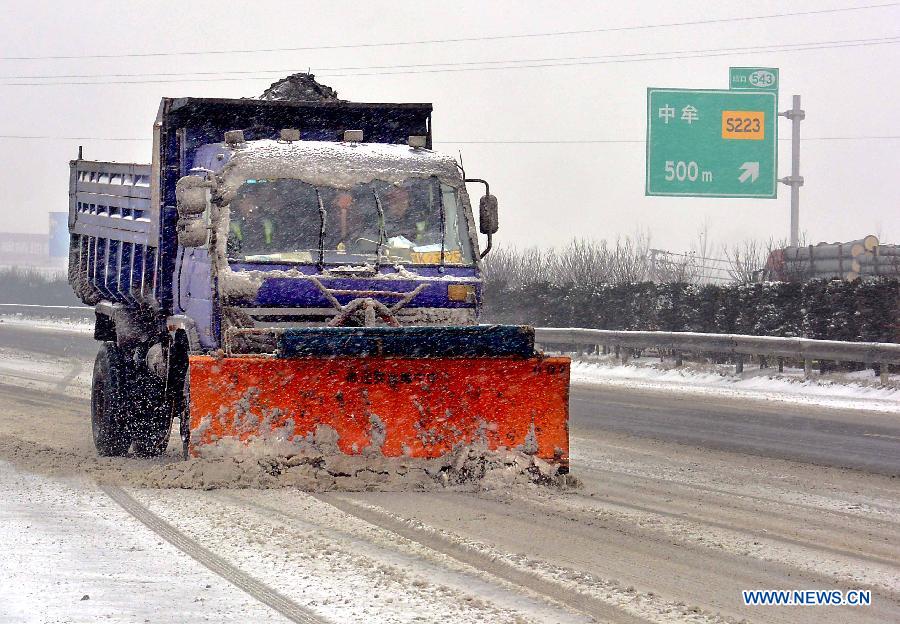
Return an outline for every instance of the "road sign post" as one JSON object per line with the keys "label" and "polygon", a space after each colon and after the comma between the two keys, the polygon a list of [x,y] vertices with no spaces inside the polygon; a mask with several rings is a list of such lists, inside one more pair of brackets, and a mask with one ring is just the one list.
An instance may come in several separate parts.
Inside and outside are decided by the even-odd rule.
{"label": "road sign post", "polygon": [[777,162],[777,92],[749,90],[701,90],[648,88],[647,126],[646,195],[658,196],[775,198]]}
{"label": "road sign post", "polygon": [[799,244],[799,196],[800,186],[804,185],[804,180],[800,173],[800,121],[805,118],[805,112],[801,107],[801,95],[794,95],[792,101],[792,109],[778,114],[792,120],[792,162],[791,175],[778,181],[791,187],[790,245],[796,248]]}

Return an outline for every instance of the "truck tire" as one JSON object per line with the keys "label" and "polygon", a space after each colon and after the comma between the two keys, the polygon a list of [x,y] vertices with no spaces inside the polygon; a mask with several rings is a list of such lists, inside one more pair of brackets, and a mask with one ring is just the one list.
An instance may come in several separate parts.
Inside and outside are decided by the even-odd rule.
{"label": "truck tire", "polygon": [[119,349],[111,342],[103,342],[100,347],[94,364],[91,397],[91,419],[93,439],[98,454],[102,456],[124,456],[132,443],[126,428],[126,413],[128,396],[127,389],[127,366]]}
{"label": "truck tire", "polygon": [[135,367],[132,374],[131,387],[132,399],[128,427],[135,455],[146,457],[154,457],[164,453],[168,445],[172,421],[171,410],[165,398],[165,383],[150,371]]}
{"label": "truck tire", "polygon": [[184,377],[183,388],[178,405],[178,410],[180,426],[179,430],[182,446],[182,458],[187,461],[190,457],[190,376],[188,370]]}
{"label": "truck tire", "polygon": [[181,453],[184,460],[189,458],[190,429],[189,398],[189,365],[190,349],[189,340],[185,331],[178,331],[173,335],[169,350],[169,363],[167,384],[169,392],[167,398],[168,407],[172,419],[179,418],[179,430],[182,446]]}

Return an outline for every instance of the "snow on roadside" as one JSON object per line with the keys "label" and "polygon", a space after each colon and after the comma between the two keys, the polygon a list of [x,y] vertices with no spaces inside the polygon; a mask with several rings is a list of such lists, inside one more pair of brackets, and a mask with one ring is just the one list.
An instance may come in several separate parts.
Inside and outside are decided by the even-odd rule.
{"label": "snow on roadside", "polygon": [[9,623],[92,622],[130,623],[135,622],[176,623],[191,621],[287,622],[281,616],[234,587],[156,536],[97,489],[77,481],[65,482],[16,471],[12,464],[0,461],[0,599],[0,621]]}
{"label": "snow on roadside", "polygon": [[900,390],[894,387],[884,387],[863,383],[858,376],[848,378],[847,383],[822,380],[805,380],[748,370],[742,375],[728,375],[721,372],[683,368],[667,368],[638,364],[618,365],[601,362],[573,361],[571,369],[571,383],[626,387],[643,390],[714,396],[732,399],[743,399],[797,403],[842,409],[858,409],[881,412],[900,413]]}
{"label": "snow on roadside", "polygon": [[21,327],[44,330],[83,334],[93,334],[94,328],[94,323],[93,319],[71,318],[56,318],[34,317],[25,316],[20,314],[0,314],[0,328],[5,324]]}

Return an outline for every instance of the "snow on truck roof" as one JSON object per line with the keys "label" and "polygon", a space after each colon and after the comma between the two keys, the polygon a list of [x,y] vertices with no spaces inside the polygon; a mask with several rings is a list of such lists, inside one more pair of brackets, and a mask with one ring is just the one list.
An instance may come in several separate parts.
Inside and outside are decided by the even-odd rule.
{"label": "snow on truck roof", "polygon": [[395,144],[306,141],[285,142],[272,140],[249,141],[231,152],[231,158],[222,170],[222,175],[228,187],[235,189],[249,178],[287,178],[298,179],[312,185],[347,189],[376,179],[397,185],[412,177],[422,178],[436,176],[441,182],[456,187],[463,183],[455,159],[424,149],[414,149],[404,145]]}

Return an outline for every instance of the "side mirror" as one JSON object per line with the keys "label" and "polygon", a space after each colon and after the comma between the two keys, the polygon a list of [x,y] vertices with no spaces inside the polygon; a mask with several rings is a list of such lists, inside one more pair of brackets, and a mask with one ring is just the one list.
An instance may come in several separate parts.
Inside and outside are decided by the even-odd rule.
{"label": "side mirror", "polygon": [[480,199],[479,221],[480,233],[488,235],[494,235],[498,230],[498,201],[495,195],[487,194]]}
{"label": "side mirror", "polygon": [[205,212],[208,205],[208,198],[210,183],[200,176],[188,175],[179,179],[176,185],[176,205],[178,213],[180,217],[201,215]]}
{"label": "side mirror", "polygon": [[180,218],[176,227],[179,246],[190,248],[204,247],[208,241],[208,228],[204,219],[195,217],[189,217],[185,218]]}

